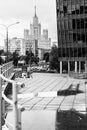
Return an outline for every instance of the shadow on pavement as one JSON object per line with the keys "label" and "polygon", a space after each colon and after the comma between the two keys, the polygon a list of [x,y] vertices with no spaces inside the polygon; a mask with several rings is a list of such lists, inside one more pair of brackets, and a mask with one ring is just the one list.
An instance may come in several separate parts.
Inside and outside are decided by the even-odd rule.
{"label": "shadow on pavement", "polygon": [[79,88],[80,84],[75,85],[71,84],[68,88],[63,90],[59,90],[57,93],[57,95],[62,96],[77,95],[75,94],[83,93],[83,91],[79,90]]}

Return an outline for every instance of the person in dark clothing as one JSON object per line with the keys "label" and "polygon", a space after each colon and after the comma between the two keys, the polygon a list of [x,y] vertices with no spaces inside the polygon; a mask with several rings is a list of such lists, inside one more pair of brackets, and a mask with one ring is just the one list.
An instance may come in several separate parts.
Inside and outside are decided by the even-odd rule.
{"label": "person in dark clothing", "polygon": [[28,78],[32,77],[33,79],[31,69],[29,65],[27,68],[27,76]]}
{"label": "person in dark clothing", "polygon": [[0,55],[0,65],[2,65],[2,59]]}

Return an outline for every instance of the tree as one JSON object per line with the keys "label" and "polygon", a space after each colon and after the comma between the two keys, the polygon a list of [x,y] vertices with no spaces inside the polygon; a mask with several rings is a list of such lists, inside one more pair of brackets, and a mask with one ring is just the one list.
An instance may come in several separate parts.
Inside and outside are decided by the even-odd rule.
{"label": "tree", "polygon": [[51,69],[57,69],[55,70],[59,71],[59,67],[58,56],[58,49],[56,45],[54,45],[51,50],[49,58],[50,66]]}
{"label": "tree", "polygon": [[0,55],[4,54],[4,50],[2,50],[4,49],[0,50]]}
{"label": "tree", "polygon": [[13,51],[13,62],[14,66],[17,66],[18,62],[18,54],[16,50],[14,53]]}
{"label": "tree", "polygon": [[29,63],[31,64],[32,62],[32,58],[33,60],[34,55],[31,50],[30,53],[28,50],[26,53],[26,59],[25,60],[26,64],[30,64]]}
{"label": "tree", "polygon": [[44,56],[43,60],[46,60],[44,61],[49,62],[49,53],[48,52],[44,54]]}
{"label": "tree", "polygon": [[3,61],[0,55],[0,65],[2,65]]}
{"label": "tree", "polygon": [[4,54],[6,57],[6,62],[8,62],[13,60],[13,54],[12,53],[8,51],[8,61],[7,60],[7,52],[4,52]]}

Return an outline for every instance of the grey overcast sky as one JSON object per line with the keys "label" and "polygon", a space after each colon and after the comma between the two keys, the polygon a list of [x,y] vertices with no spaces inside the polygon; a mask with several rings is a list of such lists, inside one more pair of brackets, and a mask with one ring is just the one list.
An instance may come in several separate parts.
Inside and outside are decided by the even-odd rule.
{"label": "grey overcast sky", "polygon": [[[37,14],[39,21],[41,24],[42,31],[44,29],[48,29],[49,35],[49,36],[52,40],[53,41],[57,41],[57,35],[56,18],[56,0],[0,0],[0,24],[1,24],[3,24],[7,26],[18,21],[21,23],[10,27],[9,28],[8,30],[9,38],[15,37],[19,37],[21,38],[23,37],[23,33],[24,29],[30,29],[30,23],[32,23],[33,18],[35,10],[34,11],[35,4],[37,9]],[[3,45],[4,42],[3,41],[6,36],[6,29],[1,25],[0,26],[0,46]]]}

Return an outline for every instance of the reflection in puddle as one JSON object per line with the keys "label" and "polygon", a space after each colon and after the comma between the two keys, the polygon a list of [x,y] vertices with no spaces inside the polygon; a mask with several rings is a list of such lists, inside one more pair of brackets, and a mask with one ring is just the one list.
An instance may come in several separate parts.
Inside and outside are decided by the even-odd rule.
{"label": "reflection in puddle", "polygon": [[56,115],[55,130],[87,130],[87,116],[85,114],[81,114],[81,113],[74,111],[76,110],[71,110],[63,111],[59,110],[61,111],[57,111],[56,114]]}
{"label": "reflection in puddle", "polygon": [[[21,118],[22,124],[22,130],[55,130],[55,123],[56,111],[44,111],[46,110],[42,111],[44,110],[40,111],[29,111],[25,110],[27,111],[22,112],[22,120]],[[8,123],[9,121],[12,125],[13,123],[13,112],[9,112],[7,116]],[[9,127],[9,130],[12,130],[12,127],[9,126],[9,124],[6,125]]]}
{"label": "reflection in puddle", "polygon": [[[78,112],[76,112],[75,110],[71,110],[63,111],[65,110],[61,111],[63,110],[57,111],[59,110],[55,111],[51,111],[47,110],[49,111],[43,110],[45,111],[26,111],[22,112],[22,129],[25,130],[87,130],[87,118],[86,114],[82,114]],[[7,118],[7,120],[11,123],[13,123],[12,119],[13,117],[12,115],[14,114],[11,112],[9,112]],[[13,129],[8,129],[11,130]]]}

